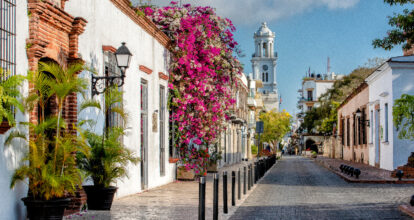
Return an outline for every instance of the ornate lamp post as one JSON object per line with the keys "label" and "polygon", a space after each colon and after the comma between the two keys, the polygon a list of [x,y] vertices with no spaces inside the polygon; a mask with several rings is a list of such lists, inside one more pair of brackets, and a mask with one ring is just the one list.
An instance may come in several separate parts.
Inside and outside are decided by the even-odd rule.
{"label": "ornate lamp post", "polygon": [[107,88],[115,85],[118,87],[122,87],[124,83],[125,76],[125,72],[126,70],[129,66],[132,55],[128,48],[125,46],[125,42],[122,43],[122,44],[117,50],[115,54],[116,58],[117,65],[120,69],[121,71],[121,75],[115,76],[96,76],[92,75],[92,96],[101,94],[105,92]]}

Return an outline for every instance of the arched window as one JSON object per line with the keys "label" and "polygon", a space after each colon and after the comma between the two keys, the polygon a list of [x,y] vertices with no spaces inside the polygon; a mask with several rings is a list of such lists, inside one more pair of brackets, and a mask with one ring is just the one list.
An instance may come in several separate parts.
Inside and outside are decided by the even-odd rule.
{"label": "arched window", "polygon": [[263,71],[262,76],[262,80],[264,83],[265,79],[265,73]]}
{"label": "arched window", "polygon": [[266,71],[266,82],[268,82],[268,73]]}

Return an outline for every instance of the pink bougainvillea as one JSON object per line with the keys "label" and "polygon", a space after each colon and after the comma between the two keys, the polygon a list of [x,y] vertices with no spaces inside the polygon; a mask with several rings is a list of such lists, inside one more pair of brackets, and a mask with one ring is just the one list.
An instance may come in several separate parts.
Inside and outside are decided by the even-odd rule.
{"label": "pink bougainvillea", "polygon": [[233,55],[237,43],[233,38],[234,26],[230,20],[219,17],[211,7],[192,7],[189,3],[180,8],[176,2],[171,2],[171,6],[159,8],[143,8],[143,12],[162,30],[170,36],[173,44],[171,48],[173,56],[171,64],[171,71],[169,87],[171,96],[169,106],[171,111],[170,120],[174,121],[178,133],[177,148],[182,161],[188,169],[194,169],[198,172],[204,172],[205,164],[208,160],[209,155],[205,148],[199,148],[189,147],[190,142],[207,146],[216,142],[226,119],[226,112],[235,102],[231,97],[231,89],[236,83],[235,77],[242,72],[241,64]]}

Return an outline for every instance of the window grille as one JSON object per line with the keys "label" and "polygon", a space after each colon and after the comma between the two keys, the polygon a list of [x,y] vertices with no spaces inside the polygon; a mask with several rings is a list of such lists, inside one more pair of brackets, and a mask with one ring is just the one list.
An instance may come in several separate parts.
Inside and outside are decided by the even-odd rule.
{"label": "window grille", "polygon": [[385,106],[385,140],[387,143],[389,138],[388,135],[389,135],[388,132],[388,103],[386,103]]}
{"label": "window grille", "polygon": [[[104,72],[105,76],[117,76],[121,75],[121,72],[118,66],[117,67],[116,57],[114,53],[107,51],[104,54],[105,61],[104,64]],[[121,115],[115,112],[112,112],[110,108],[108,114],[107,125],[105,126],[110,127],[118,127],[122,126],[123,123]],[[118,103],[113,106],[110,107],[121,107],[122,107],[122,103]],[[122,88],[118,88],[119,91],[122,91]],[[110,85],[106,85],[107,88]]]}
{"label": "window grille", "polygon": [[17,74],[16,73],[16,0],[0,0],[0,44],[1,45],[0,50],[0,66],[4,71],[8,72],[13,75]]}
{"label": "window grille", "polygon": [[160,119],[160,144],[160,175],[163,176],[165,175],[165,108],[166,110],[165,103],[165,88],[164,86],[160,86],[160,111],[159,115]]}

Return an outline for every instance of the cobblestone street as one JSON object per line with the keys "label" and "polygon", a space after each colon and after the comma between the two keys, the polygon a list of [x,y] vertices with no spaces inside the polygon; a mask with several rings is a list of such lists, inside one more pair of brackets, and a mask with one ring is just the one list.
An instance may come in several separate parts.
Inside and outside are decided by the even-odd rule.
{"label": "cobblestone street", "polygon": [[409,217],[402,214],[398,210],[398,205],[403,204],[407,204],[411,195],[414,194],[414,188],[412,185],[386,184],[363,184],[347,183],[339,177],[325,168],[321,167],[310,159],[299,157],[284,157],[277,165],[273,167],[247,199],[230,219],[236,220],[240,219],[410,219]]}
{"label": "cobblestone street", "polygon": [[[146,219],[157,220],[162,219],[168,220],[172,219],[183,220],[190,220],[197,219],[198,213],[198,206],[199,186],[197,181],[178,181],[137,194],[115,199],[110,212],[108,211],[91,211],[66,217],[65,220],[71,219],[82,220],[131,220]],[[241,169],[241,179],[243,179],[243,167],[250,163],[246,162],[240,163],[224,167],[220,169],[219,203],[219,219],[227,219],[237,208],[231,206],[231,172]],[[206,178],[207,182],[206,187],[206,219],[212,219],[213,207],[213,174],[209,173]],[[223,188],[222,175],[223,170],[228,172],[228,202],[229,214],[223,214],[223,197],[222,192]],[[236,205],[239,205],[252,191],[247,191],[246,195],[243,195],[243,188],[241,188],[241,200],[237,200]],[[243,181],[241,181],[241,187],[243,187]]]}

